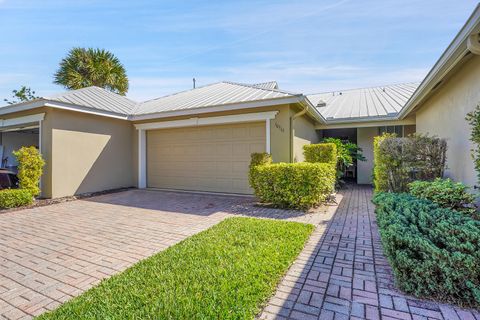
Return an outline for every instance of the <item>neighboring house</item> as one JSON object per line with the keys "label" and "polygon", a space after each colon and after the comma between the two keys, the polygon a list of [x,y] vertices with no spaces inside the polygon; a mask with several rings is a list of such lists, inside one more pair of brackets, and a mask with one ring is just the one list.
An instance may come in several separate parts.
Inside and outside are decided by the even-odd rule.
{"label": "neighboring house", "polygon": [[20,145],[37,145],[47,163],[41,183],[43,197],[57,197],[129,186],[234,193],[250,193],[247,176],[251,152],[270,152],[275,162],[303,161],[302,145],[319,142],[323,137],[339,137],[355,141],[363,148],[367,161],[359,162],[356,175],[358,183],[371,183],[373,137],[384,132],[395,132],[400,135],[416,132],[433,134],[448,139],[448,176],[474,186],[476,176],[470,156],[469,128],[464,116],[480,102],[480,9],[479,6],[421,84],[411,83],[309,95],[298,94],[280,90],[275,82],[250,85],[230,82],[221,82],[140,103],[135,102],[100,88],[91,87],[0,108],[1,153],[4,165],[15,165],[10,152]]}

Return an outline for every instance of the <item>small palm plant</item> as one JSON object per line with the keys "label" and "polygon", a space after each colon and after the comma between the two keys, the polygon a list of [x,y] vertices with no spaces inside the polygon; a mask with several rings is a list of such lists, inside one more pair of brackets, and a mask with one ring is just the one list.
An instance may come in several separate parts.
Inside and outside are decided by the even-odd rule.
{"label": "small palm plant", "polygon": [[54,75],[54,83],[61,85],[68,89],[74,90],[92,86],[98,86],[119,94],[125,95],[128,90],[129,85],[125,69],[117,57],[110,52],[102,49],[84,48],[72,48],[67,55],[60,63],[60,67]]}

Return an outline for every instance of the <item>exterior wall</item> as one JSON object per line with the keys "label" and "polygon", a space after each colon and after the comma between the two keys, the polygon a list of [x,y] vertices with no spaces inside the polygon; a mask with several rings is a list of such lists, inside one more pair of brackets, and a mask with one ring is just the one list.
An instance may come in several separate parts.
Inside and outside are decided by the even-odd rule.
{"label": "exterior wall", "polygon": [[304,162],[303,146],[308,144],[317,143],[319,142],[319,135],[315,128],[315,124],[309,119],[305,115],[294,120],[293,127],[294,127],[293,136],[293,162]]}
{"label": "exterior wall", "polygon": [[133,186],[132,165],[132,124],[127,121],[56,109],[48,112],[48,128],[50,139],[51,157],[49,163],[51,174],[51,184],[46,191],[46,196],[53,198],[123,187]]}
{"label": "exterior wall", "polygon": [[357,184],[372,184],[373,160],[373,141],[374,137],[378,135],[378,127],[367,127],[365,128],[357,128],[357,145],[363,150],[363,154],[367,161],[357,161]]}
{"label": "exterior wall", "polygon": [[465,119],[466,114],[474,109],[480,101],[480,56],[473,56],[470,60],[465,63],[438,91],[424,103],[416,113],[416,131],[420,133],[435,135],[447,139],[448,150],[447,151],[447,165],[446,176],[458,181],[461,181],[471,186],[477,184],[473,161],[470,155],[470,151],[473,147],[469,139],[471,129]]}

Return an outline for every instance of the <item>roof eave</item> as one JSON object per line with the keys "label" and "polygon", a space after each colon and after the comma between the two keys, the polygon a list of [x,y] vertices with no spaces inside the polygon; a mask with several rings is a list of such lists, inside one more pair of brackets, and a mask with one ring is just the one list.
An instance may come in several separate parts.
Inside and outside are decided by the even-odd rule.
{"label": "roof eave", "polygon": [[93,108],[89,107],[52,100],[42,98],[29,101],[10,105],[0,108],[0,115],[3,115],[17,112],[26,111],[42,107],[49,107],[66,110],[74,111],[96,115],[119,119],[126,120],[128,119],[128,115]]}

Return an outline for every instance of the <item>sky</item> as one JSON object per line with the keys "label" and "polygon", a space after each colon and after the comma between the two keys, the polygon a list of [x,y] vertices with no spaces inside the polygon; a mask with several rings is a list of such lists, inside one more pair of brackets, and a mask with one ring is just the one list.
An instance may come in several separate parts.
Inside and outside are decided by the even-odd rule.
{"label": "sky", "polygon": [[102,48],[113,52],[125,66],[130,84],[127,96],[137,102],[192,88],[192,77],[201,85],[224,80],[247,83],[255,83],[276,80],[282,89],[304,94],[406,82],[421,81],[463,25],[478,2],[467,0],[427,0],[423,1],[403,0],[396,1],[382,0],[294,0],[179,1],[65,0],[0,0],[0,101],[11,96],[11,91],[23,85],[29,86],[41,97],[64,91],[63,87],[53,84],[53,76],[60,61],[72,47],[87,47]]}

